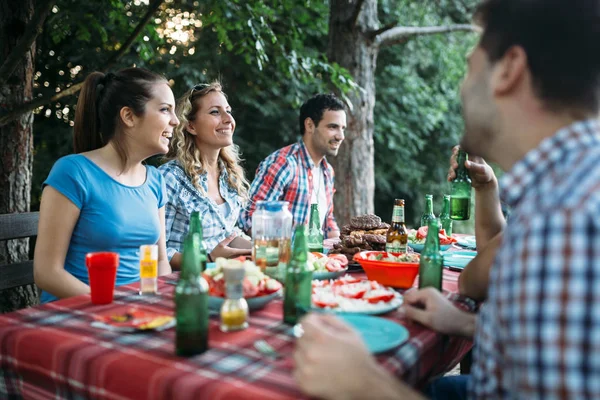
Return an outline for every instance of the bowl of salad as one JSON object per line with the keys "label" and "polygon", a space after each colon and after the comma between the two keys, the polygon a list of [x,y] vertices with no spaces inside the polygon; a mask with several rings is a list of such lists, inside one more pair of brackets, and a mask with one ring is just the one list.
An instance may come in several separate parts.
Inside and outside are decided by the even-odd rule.
{"label": "bowl of salad", "polygon": [[310,252],[308,255],[308,262],[313,272],[313,279],[320,280],[336,279],[346,273],[348,269],[348,260],[344,254],[335,254],[327,255],[317,252]]}
{"label": "bowl of salad", "polygon": [[221,306],[225,299],[225,282],[222,267],[231,263],[236,263],[245,268],[246,274],[243,281],[243,295],[247,302],[250,310],[256,310],[261,308],[280,295],[282,286],[280,282],[267,276],[251,261],[242,261],[238,259],[233,259],[217,258],[214,268],[207,268],[203,273],[203,277],[207,280],[209,287],[209,309],[214,310],[220,310]]}
{"label": "bowl of salad", "polygon": [[369,280],[376,281],[383,285],[399,288],[411,288],[419,270],[420,255],[416,253],[393,253],[382,251],[363,251],[354,255],[354,260],[358,262],[363,268]]}
{"label": "bowl of salad", "polygon": [[[423,226],[418,229],[419,230],[411,229],[408,232],[408,244],[414,251],[418,252],[422,252],[426,239],[428,230],[428,226]],[[439,235],[440,245],[440,250],[444,251],[450,248],[451,245],[457,241],[456,239],[451,236],[447,235],[444,229],[440,229]]]}

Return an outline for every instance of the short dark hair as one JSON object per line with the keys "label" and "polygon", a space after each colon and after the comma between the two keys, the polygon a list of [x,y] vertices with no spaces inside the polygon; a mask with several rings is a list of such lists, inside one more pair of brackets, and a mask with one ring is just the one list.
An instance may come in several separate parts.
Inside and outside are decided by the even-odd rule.
{"label": "short dark hair", "polygon": [[120,132],[120,110],[124,107],[130,107],[136,115],[140,116],[144,114],[146,105],[153,97],[153,86],[157,83],[168,83],[165,77],[142,68],[127,68],[113,73],[91,72],[85,80],[78,99],[74,124],[74,153],[81,153],[97,149],[104,146],[112,140],[118,153],[124,169],[127,159],[127,150],[124,145],[124,139]]}
{"label": "short dark hair", "polygon": [[570,108],[596,112],[600,104],[600,53],[597,46],[600,41],[600,2],[596,0],[484,0],[475,12],[475,21],[484,28],[479,45],[487,54],[491,62],[495,62],[502,58],[509,48],[516,45],[521,46],[526,53],[529,66],[533,79],[534,91],[549,109]]}
{"label": "short dark hair", "polygon": [[305,131],[304,128],[304,122],[306,118],[311,118],[315,125],[318,125],[322,118],[324,113],[326,110],[333,111],[345,110],[344,105],[334,94],[317,94],[313,96],[302,105],[300,111],[299,122],[300,134],[304,135]]}

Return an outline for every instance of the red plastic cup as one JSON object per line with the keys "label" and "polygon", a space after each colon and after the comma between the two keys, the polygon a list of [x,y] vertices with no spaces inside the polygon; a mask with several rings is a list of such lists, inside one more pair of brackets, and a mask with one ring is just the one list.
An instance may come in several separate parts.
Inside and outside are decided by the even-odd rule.
{"label": "red plastic cup", "polygon": [[113,300],[116,277],[116,273],[119,263],[119,254],[112,252],[96,252],[86,254],[86,264],[89,276],[89,284],[91,291],[91,302],[94,304],[110,304]]}

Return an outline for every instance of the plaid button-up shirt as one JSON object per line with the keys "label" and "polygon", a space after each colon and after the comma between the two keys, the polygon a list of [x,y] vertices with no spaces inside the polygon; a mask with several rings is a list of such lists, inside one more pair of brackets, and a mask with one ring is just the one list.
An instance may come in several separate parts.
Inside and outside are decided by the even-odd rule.
{"label": "plaid button-up shirt", "polygon": [[600,128],[596,120],[587,120],[561,129],[553,137],[543,140],[537,148],[529,152],[501,181],[501,195],[512,208],[502,244],[490,274],[489,298],[480,311],[475,342],[473,380],[469,391],[472,398],[533,399],[600,399]]}
{"label": "plaid button-up shirt", "polygon": [[[169,261],[176,252],[182,251],[183,242],[189,230],[189,222],[192,211],[199,211],[203,229],[204,241],[210,253],[219,243],[233,233],[243,234],[241,230],[236,226],[243,203],[241,196],[228,184],[228,173],[223,167],[219,180],[220,193],[229,206],[230,211],[226,219],[221,213],[217,205],[206,195],[201,194],[193,185],[183,169],[176,160],[171,160],[158,168],[165,178],[168,197],[165,210],[167,256]],[[199,182],[206,194],[208,192],[207,173],[199,176]]]}
{"label": "plaid button-up shirt", "polygon": [[[302,140],[298,142],[283,148],[273,153],[260,163],[250,189],[249,195],[250,201],[247,208],[243,210],[240,216],[241,225],[247,231],[251,228],[252,220],[252,215],[256,207],[256,202],[261,200],[272,201],[282,200],[290,203],[290,211],[293,216],[294,226],[298,224],[308,224],[310,216],[310,208],[313,184],[312,170],[315,166]],[[334,176],[333,169],[324,157],[320,165],[324,176],[324,185],[327,201],[327,211],[323,226],[324,234],[326,238],[330,232],[339,230],[333,213]]]}

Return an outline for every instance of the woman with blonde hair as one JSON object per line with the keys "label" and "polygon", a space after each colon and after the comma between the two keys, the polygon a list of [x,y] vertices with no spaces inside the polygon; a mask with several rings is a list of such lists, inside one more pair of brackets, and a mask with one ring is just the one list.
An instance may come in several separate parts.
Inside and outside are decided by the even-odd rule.
{"label": "woman with blonde hair", "polygon": [[193,211],[200,211],[205,243],[207,247],[209,261],[222,257],[230,258],[250,254],[251,244],[237,225],[239,215],[246,201],[249,184],[241,167],[238,147],[233,142],[235,123],[230,106],[220,84],[220,82],[196,85],[177,101],[176,114],[181,122],[175,130],[167,158],[170,160],[159,168],[165,178],[168,195],[166,207],[166,223],[167,255],[173,268],[179,269],[181,262],[181,252],[183,240],[188,233],[190,216]]}

